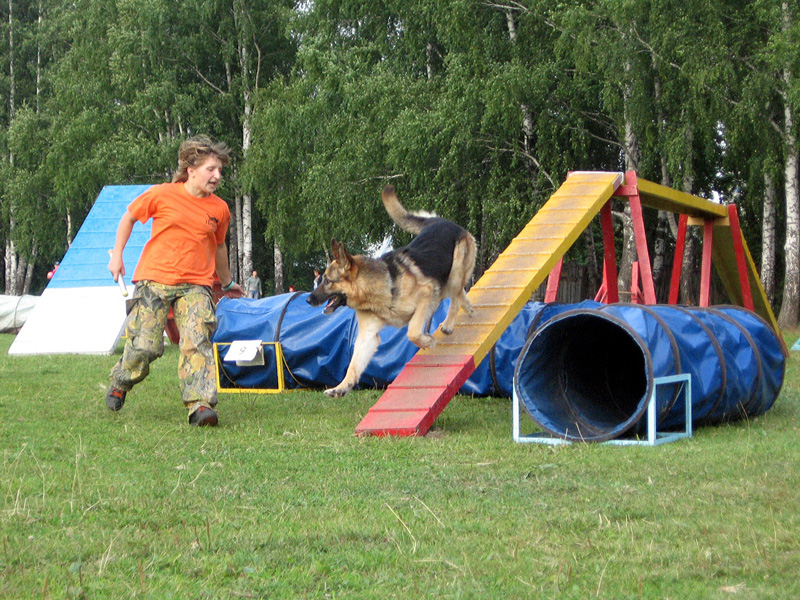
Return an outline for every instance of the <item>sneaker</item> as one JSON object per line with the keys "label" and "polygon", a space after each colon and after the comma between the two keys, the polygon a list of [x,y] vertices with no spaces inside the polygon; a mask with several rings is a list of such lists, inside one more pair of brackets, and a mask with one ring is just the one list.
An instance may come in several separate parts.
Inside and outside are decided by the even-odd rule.
{"label": "sneaker", "polygon": [[106,403],[108,408],[113,411],[119,411],[123,407],[127,392],[111,385],[106,393]]}
{"label": "sneaker", "polygon": [[216,426],[218,422],[218,415],[214,410],[205,406],[200,406],[199,408],[189,415],[189,424],[193,426]]}

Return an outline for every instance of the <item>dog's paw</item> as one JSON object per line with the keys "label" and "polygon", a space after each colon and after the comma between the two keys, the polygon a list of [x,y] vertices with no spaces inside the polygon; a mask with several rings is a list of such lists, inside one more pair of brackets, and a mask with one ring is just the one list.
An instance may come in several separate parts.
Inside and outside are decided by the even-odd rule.
{"label": "dog's paw", "polygon": [[349,388],[337,387],[335,388],[328,389],[324,391],[325,395],[332,398],[337,398],[345,396],[349,392]]}
{"label": "dog's paw", "polygon": [[454,330],[454,326],[452,325],[447,326],[443,323],[440,328],[443,334],[450,335],[452,334]]}
{"label": "dog's paw", "polygon": [[432,348],[437,344],[433,336],[427,334],[420,336],[416,343],[420,348]]}

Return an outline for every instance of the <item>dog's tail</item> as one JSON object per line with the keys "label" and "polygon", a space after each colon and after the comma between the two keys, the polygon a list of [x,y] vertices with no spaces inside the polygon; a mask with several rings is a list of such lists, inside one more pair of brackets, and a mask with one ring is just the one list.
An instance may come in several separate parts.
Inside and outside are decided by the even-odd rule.
{"label": "dog's tail", "polygon": [[383,189],[382,196],[382,200],[388,213],[395,223],[402,229],[413,234],[417,235],[429,220],[436,217],[436,215],[422,211],[408,212],[400,202],[393,186],[388,185]]}

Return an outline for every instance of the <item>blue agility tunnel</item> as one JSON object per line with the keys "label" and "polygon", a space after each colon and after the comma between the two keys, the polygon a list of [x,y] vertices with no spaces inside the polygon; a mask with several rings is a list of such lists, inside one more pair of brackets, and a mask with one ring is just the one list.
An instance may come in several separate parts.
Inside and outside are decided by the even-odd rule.
{"label": "blue agility tunnel", "polygon": [[[782,385],[785,363],[782,346],[770,327],[756,314],[737,307],[691,308],[626,304],[605,305],[590,300],[577,304],[527,303],[459,392],[466,395],[517,396],[528,413],[542,429],[563,439],[601,441],[640,431],[645,426],[643,417],[657,377],[688,373],[691,377],[693,425],[701,425],[760,415],[772,406]],[[307,293],[299,292],[255,300],[222,298],[217,307],[218,325],[213,341],[222,344],[244,339],[281,343],[285,360],[284,375],[287,388],[320,388],[336,386],[346,373],[358,329],[354,311],[345,308],[327,316],[306,302]],[[363,388],[382,388],[391,383],[418,349],[406,339],[406,328],[385,327],[381,333],[381,344],[358,385]],[[265,366],[253,367],[225,363],[220,388],[277,388],[278,375],[275,361],[267,360]],[[685,424],[685,413],[672,388],[657,388],[658,421],[661,428],[679,428]],[[448,304],[445,300],[433,316],[430,327],[431,332],[445,319]]]}
{"label": "blue agility tunnel", "polygon": [[[287,389],[335,387],[344,377],[352,354],[357,332],[357,323],[354,311],[342,308],[330,315],[323,315],[321,307],[312,307],[306,302],[307,292],[271,296],[259,300],[222,298],[217,306],[218,325],[212,341],[221,345],[238,340],[257,340],[281,343],[285,360],[284,377]],[[515,361],[525,342],[529,328],[538,313],[531,304],[517,316],[498,341],[492,351],[460,389],[460,394],[511,397]],[[408,341],[406,328],[385,327],[380,333],[381,344],[359,382],[360,388],[383,388],[393,381],[418,349]],[[263,367],[239,367],[232,363],[225,363],[220,381],[220,388],[277,388],[278,375],[274,360],[267,360]],[[445,299],[433,315],[429,329],[434,331],[446,317],[449,301]]]}
{"label": "blue agility tunnel", "polygon": [[648,402],[655,389],[658,423],[665,429],[682,427],[686,422],[684,406],[676,401],[676,392],[670,387],[655,388],[655,379],[686,373],[691,374],[691,401],[693,425],[713,424],[761,415],[772,406],[782,386],[785,364],[783,347],[771,328],[758,315],[737,307],[689,308],[675,306],[585,303],[581,306],[549,305],[542,308],[540,323],[527,340],[517,362],[514,377],[514,392],[534,421],[550,435],[573,441],[603,441],[642,431]]}

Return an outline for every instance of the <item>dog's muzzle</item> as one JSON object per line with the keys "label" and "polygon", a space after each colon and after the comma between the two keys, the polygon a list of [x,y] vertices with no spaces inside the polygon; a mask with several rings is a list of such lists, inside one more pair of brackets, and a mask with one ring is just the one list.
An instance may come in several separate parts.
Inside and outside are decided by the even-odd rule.
{"label": "dog's muzzle", "polygon": [[332,314],[338,307],[347,305],[346,304],[347,299],[344,293],[338,292],[325,295],[317,295],[314,293],[310,294],[306,301],[313,306],[318,306],[327,301],[327,303],[323,311],[323,314]]}

